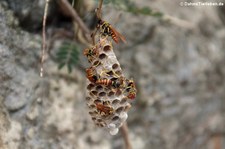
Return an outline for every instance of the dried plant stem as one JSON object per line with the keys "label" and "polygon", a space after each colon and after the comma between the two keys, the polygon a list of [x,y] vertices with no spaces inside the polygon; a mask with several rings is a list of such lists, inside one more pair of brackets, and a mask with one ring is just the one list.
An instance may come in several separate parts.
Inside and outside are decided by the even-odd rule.
{"label": "dried plant stem", "polygon": [[77,23],[84,32],[85,33],[90,34],[90,30],[89,29],[79,16],[75,9],[73,9],[73,8],[67,0],[58,0],[63,7],[65,7],[66,11],[67,9],[69,13],[73,19],[73,20],[77,22]]}
{"label": "dried plant stem", "polygon": [[99,0],[99,4],[97,10],[97,18],[100,19],[101,19],[102,15],[102,8],[103,0]]}
{"label": "dried plant stem", "polygon": [[122,125],[121,130],[121,132],[124,139],[125,144],[125,148],[128,149],[132,149],[132,147],[129,139],[128,132],[128,127],[126,122]]}
{"label": "dried plant stem", "polygon": [[97,29],[96,29],[92,32],[91,36],[93,44],[94,46],[95,44],[95,36],[97,32]]}
{"label": "dried plant stem", "polygon": [[[96,15],[98,19],[101,19],[102,15],[102,8],[103,0],[99,0],[99,4],[97,9],[96,10]],[[93,44],[94,46],[95,44],[95,36],[97,32],[97,29],[96,29],[92,32],[91,36]]]}
{"label": "dried plant stem", "polygon": [[73,0],[71,6],[74,7],[75,0]]}
{"label": "dried plant stem", "polygon": [[51,0],[46,0],[44,12],[43,18],[43,22],[42,26],[43,24],[42,33],[42,45],[41,60],[40,75],[40,77],[43,77],[44,68],[43,67],[45,58],[46,44],[46,26],[47,14],[49,5],[49,1]]}

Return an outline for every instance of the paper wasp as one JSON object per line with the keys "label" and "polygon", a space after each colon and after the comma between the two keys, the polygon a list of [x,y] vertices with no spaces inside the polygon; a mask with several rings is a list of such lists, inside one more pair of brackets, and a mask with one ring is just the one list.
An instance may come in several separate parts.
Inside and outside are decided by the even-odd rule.
{"label": "paper wasp", "polygon": [[115,88],[119,88],[123,86],[124,82],[124,81],[123,77],[119,77],[119,78],[105,79],[99,79],[94,83],[107,86],[111,86]]}
{"label": "paper wasp", "polygon": [[91,68],[86,69],[86,73],[87,77],[91,83],[92,82],[95,83],[98,79],[96,71],[94,67],[89,67]]}
{"label": "paper wasp", "polygon": [[96,46],[93,46],[93,47],[85,49],[84,50],[83,54],[88,58],[88,60],[90,63],[93,62],[94,59],[98,57],[99,53],[98,48],[97,50]]}
{"label": "paper wasp", "polygon": [[106,116],[110,115],[114,113],[114,109],[110,106],[108,102],[104,102],[102,103],[95,103],[97,111],[101,113],[99,114]]}
{"label": "paper wasp", "polygon": [[112,27],[112,25],[107,22],[100,19],[99,20],[97,25],[97,29],[101,30],[100,31],[100,34],[104,36],[111,36],[113,40],[117,43],[119,43],[120,39],[121,40],[125,43],[126,43],[126,40],[124,36],[119,33],[116,29]]}
{"label": "paper wasp", "polygon": [[127,98],[128,97],[129,99],[133,99],[136,98],[136,91],[137,93],[136,87],[133,80],[129,80],[128,83],[128,84],[125,90],[128,92]]}

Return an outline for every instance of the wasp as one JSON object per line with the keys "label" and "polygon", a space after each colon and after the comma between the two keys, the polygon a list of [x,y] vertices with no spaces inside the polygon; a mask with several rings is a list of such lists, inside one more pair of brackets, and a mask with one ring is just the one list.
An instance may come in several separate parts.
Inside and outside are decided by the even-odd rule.
{"label": "wasp", "polygon": [[123,77],[119,77],[121,78],[106,79],[99,79],[94,83],[107,86],[111,86],[115,88],[119,88],[120,87],[123,85]]}
{"label": "wasp", "polygon": [[101,113],[99,114],[106,116],[110,115],[114,113],[114,109],[110,106],[108,102],[104,102],[102,103],[95,103],[97,111]]}
{"label": "wasp", "polygon": [[91,82],[95,83],[98,79],[96,71],[94,67],[89,67],[91,68],[86,69],[86,76],[89,80]]}
{"label": "wasp", "polygon": [[98,22],[97,26],[97,30],[98,29],[100,30],[100,34],[104,36],[111,36],[113,40],[117,43],[119,43],[120,39],[121,40],[125,43],[126,43],[126,40],[124,36],[119,33],[116,29],[112,27],[112,25],[107,22],[100,19]]}
{"label": "wasp", "polygon": [[113,84],[113,81],[109,79],[98,79],[96,82],[96,84],[105,85],[105,86],[109,86]]}
{"label": "wasp", "polygon": [[137,93],[136,87],[133,80],[129,80],[128,83],[126,90],[128,93],[127,97],[130,99],[135,99],[136,97],[136,91]]}
{"label": "wasp", "polygon": [[99,53],[99,52],[96,47],[97,46],[92,46],[94,47],[84,49],[84,50],[83,54],[87,57],[89,62],[91,62],[96,58],[98,57]]}

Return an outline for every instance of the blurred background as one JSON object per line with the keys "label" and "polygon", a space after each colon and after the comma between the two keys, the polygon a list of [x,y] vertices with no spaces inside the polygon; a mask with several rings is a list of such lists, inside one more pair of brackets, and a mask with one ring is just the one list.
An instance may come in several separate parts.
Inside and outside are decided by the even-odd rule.
{"label": "blurred background", "polygon": [[[225,36],[225,0],[201,0],[201,2],[214,2],[223,3],[223,6],[182,6],[187,2],[198,2],[193,0],[175,0],[171,1],[165,0],[104,0],[102,15],[104,19],[112,24],[127,40],[127,44],[113,44],[116,55],[126,77],[134,79],[138,90],[137,98],[132,102],[132,107],[128,114],[129,139],[133,149],[225,149]],[[40,78],[39,74],[42,37],[42,21],[45,4],[45,0],[0,0],[0,149],[121,149],[126,148],[121,133],[112,137],[107,131],[95,126],[88,114],[85,98],[86,87],[85,68],[89,67],[87,60],[82,54],[82,50],[90,45],[87,35],[72,17],[62,0],[50,1],[46,26],[47,46],[46,59],[44,65],[44,77]],[[73,0],[69,1],[89,29],[92,32],[96,24],[95,9],[98,4],[97,0]],[[66,58],[61,54],[66,52]]]}

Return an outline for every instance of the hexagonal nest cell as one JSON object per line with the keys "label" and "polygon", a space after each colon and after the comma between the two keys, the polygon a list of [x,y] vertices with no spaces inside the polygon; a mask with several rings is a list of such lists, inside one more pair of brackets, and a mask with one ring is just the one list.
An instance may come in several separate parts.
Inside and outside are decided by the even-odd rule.
{"label": "hexagonal nest cell", "polygon": [[115,85],[118,78],[124,78],[124,80],[128,80],[124,76],[118,61],[113,51],[112,43],[105,38],[104,39],[100,38],[100,41],[95,45],[100,54],[95,59],[91,66],[95,67],[98,78],[101,79],[103,78],[109,81],[106,83],[111,83],[111,85],[98,84],[91,82],[87,79],[87,84],[86,101],[89,109],[89,113],[91,116],[94,123],[99,127],[103,127],[107,130],[113,135],[117,134],[119,129],[126,120],[128,116],[127,113],[131,106],[129,102],[131,100],[127,98],[127,95],[124,84],[119,82]]}

